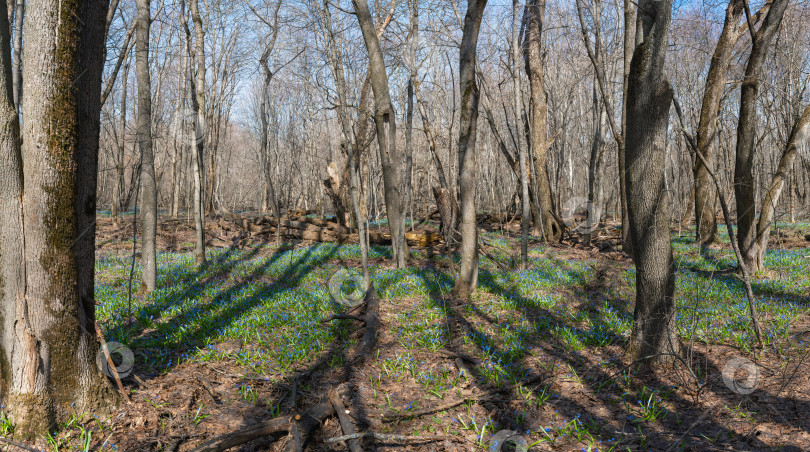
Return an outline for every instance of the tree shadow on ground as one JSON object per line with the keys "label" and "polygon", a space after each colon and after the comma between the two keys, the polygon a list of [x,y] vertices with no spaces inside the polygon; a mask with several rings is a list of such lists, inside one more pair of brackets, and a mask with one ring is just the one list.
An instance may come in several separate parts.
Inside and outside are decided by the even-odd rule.
{"label": "tree shadow on ground", "polygon": [[[575,380],[571,393],[562,393],[548,402],[568,426],[575,422],[581,426],[570,431],[588,432],[595,438],[619,438],[617,443],[604,448],[619,445],[645,451],[652,447],[663,450],[687,450],[692,447],[712,447],[719,442],[737,440],[746,447],[758,450],[769,448],[753,430],[743,439],[721,419],[727,413],[708,411],[696,405],[697,400],[672,389],[670,374],[665,382],[653,373],[637,371],[636,366],[624,367],[624,373],[609,372],[602,364],[622,364],[623,335],[615,329],[615,317],[605,317],[602,307],[606,303],[625,319],[631,319],[629,303],[606,291],[606,274],[597,268],[595,281],[586,281],[577,271],[563,262],[557,262],[581,290],[576,293],[588,301],[578,307],[587,311],[584,321],[575,323],[555,310],[543,306],[531,297],[522,294],[517,282],[511,286],[503,284],[485,268],[480,269],[479,286],[497,297],[508,300],[511,307],[532,324],[534,335],[527,336],[527,347],[518,354],[505,351],[476,324],[476,319],[483,324],[498,325],[498,319],[481,309],[476,302],[460,303],[449,301],[439,293],[430,293],[430,300],[435,306],[445,308],[449,328],[447,349],[461,354],[461,343],[473,344],[477,352],[510,359],[514,368],[508,372],[518,381],[542,374],[545,385],[550,385],[560,369],[570,368],[569,379]],[[521,432],[529,426],[538,428],[537,419],[523,419],[510,407],[526,401],[521,393],[510,391],[506,395],[499,408],[492,407],[493,417],[501,428],[508,428]],[[591,338],[594,342],[586,345],[616,345],[611,348],[603,347],[598,356],[587,356],[577,351],[566,351],[566,345],[554,339],[550,333],[555,328],[571,328],[583,331],[586,342]],[[727,407],[738,406],[740,398],[719,380],[720,369],[710,366],[703,370],[716,378],[700,387]],[[640,419],[650,407],[641,400],[644,395],[659,397],[666,392],[674,409],[650,423]],[[485,363],[480,362],[471,367],[477,389],[482,391],[492,387],[482,368]],[[558,363],[553,369],[536,363],[526,348],[539,348],[546,357]],[[671,373],[679,373],[684,385],[690,384],[691,377],[680,363],[675,363]],[[803,403],[791,397],[774,397],[775,403]],[[448,275],[438,275],[432,272],[422,277],[449,279]],[[782,425],[798,425],[783,415]],[[698,353],[692,357],[709,362],[707,357]],[[799,450],[788,445],[788,450]]]}

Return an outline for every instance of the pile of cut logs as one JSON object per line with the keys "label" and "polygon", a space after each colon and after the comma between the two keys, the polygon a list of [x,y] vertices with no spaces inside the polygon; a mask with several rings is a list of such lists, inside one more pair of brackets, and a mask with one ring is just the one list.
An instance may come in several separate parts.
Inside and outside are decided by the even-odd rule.
{"label": "pile of cut logs", "polygon": [[[358,243],[358,235],[357,230],[347,228],[334,221],[305,215],[306,212],[293,211],[281,217],[281,236],[286,239],[296,239],[320,242]],[[227,212],[217,218],[217,225],[225,231],[238,231],[247,236],[253,237],[264,235],[275,236],[280,223],[276,218],[269,215],[248,218],[237,213]],[[441,246],[444,238],[438,233],[427,231],[405,232],[409,246],[422,247]],[[391,235],[387,232],[369,231],[369,243],[376,245],[391,245]]]}

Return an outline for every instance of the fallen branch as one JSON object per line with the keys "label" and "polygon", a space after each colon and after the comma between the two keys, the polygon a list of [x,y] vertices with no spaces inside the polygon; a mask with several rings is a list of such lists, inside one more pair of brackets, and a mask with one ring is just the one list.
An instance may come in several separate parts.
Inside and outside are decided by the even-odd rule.
{"label": "fallen branch", "polygon": [[393,422],[401,419],[412,418],[447,410],[463,404],[469,401],[477,401],[475,402],[494,400],[492,399],[501,400],[496,396],[500,393],[511,390],[520,386],[529,385],[544,379],[540,376],[536,376],[519,383],[487,391],[480,394],[474,397],[466,397],[459,400],[423,410],[413,412],[390,415],[385,415],[382,422]]}
{"label": "fallen branch", "polygon": [[370,437],[378,440],[382,442],[425,442],[445,440],[449,438],[446,436],[409,436],[389,434],[385,434],[373,432],[366,432],[364,433],[355,433],[353,434],[329,438],[324,441],[327,443],[335,443],[355,439]]}
{"label": "fallen branch", "polygon": [[350,438],[355,435],[353,425],[347,414],[347,411],[340,398],[335,391],[330,391],[328,394],[328,398],[334,409],[339,421],[342,430],[347,437],[346,440],[350,452],[362,452],[362,449],[357,438]]}
{"label": "fallen branch", "polygon": [[125,400],[129,403],[132,402],[123,386],[115,364],[112,358],[105,339],[101,330],[97,322],[94,322],[95,330],[102,347],[103,352],[107,362],[109,371],[111,372],[115,380],[120,393]]}

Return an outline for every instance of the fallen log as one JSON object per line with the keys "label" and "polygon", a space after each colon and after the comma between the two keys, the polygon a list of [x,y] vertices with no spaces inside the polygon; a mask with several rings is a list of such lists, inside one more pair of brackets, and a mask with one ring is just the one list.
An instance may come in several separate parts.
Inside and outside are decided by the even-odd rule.
{"label": "fallen log", "polygon": [[[334,409],[344,435],[351,436],[355,435],[354,428],[343,404],[338,395],[335,391],[329,391],[328,398]],[[346,441],[350,452],[362,452],[362,449],[357,438],[348,438]]]}
{"label": "fallen log", "polygon": [[[252,236],[275,234],[280,224],[282,237],[320,242],[359,243],[359,238],[356,231],[352,231],[334,222],[322,219],[303,217],[296,219],[283,219],[279,221],[274,217],[265,216],[252,220],[231,212],[228,212],[216,222],[224,230],[240,230]],[[411,246],[418,247],[440,246],[443,242],[443,238],[441,234],[428,231],[405,232],[406,242]],[[376,245],[391,245],[391,235],[386,233],[369,231],[369,243]]]}

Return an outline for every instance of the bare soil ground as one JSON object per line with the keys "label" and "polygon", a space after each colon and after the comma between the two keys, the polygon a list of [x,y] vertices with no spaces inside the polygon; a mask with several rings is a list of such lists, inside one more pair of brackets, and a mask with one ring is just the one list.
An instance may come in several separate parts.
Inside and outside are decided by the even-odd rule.
{"label": "bare soil ground", "polygon": [[[363,450],[443,451],[492,450],[492,434],[507,429],[525,437],[532,450],[640,451],[657,450],[810,450],[810,371],[806,357],[810,338],[810,320],[805,314],[790,323],[789,334],[764,350],[748,352],[732,342],[708,343],[684,339],[685,358],[653,373],[624,358],[622,338],[609,338],[600,346],[571,349],[552,337],[527,338],[530,351],[513,362],[528,383],[496,393],[492,391],[511,383],[493,384],[481,345],[468,339],[510,324],[535,324],[549,314],[538,307],[493,310],[484,296],[464,304],[437,293],[430,297],[401,297],[382,300],[380,334],[372,357],[359,366],[344,366],[346,349],[331,347],[313,364],[282,373],[254,374],[237,361],[185,362],[170,368],[146,363],[123,382],[132,397],[103,422],[85,424],[94,431],[94,448],[114,444],[119,451],[188,451],[211,439],[278,416],[294,417],[322,399],[329,388],[345,384],[352,393],[346,409],[357,431],[410,436],[410,440],[361,440]],[[598,240],[596,249],[587,249],[573,241],[543,248],[542,257],[567,262],[590,262],[595,276],[577,289],[560,288],[560,299],[568,304],[557,309],[587,312],[617,301],[616,284],[632,264],[609,236]],[[425,319],[447,330],[447,342],[437,350],[403,343],[402,313],[417,312],[426,301],[445,313],[444,317]],[[98,222],[98,251],[100,255],[131,252],[131,218],[116,226],[106,217]],[[163,220],[159,224],[158,249],[180,254],[193,248],[194,229],[182,221]],[[304,445],[307,451],[346,450],[345,442],[327,443],[326,439],[343,434],[336,418],[330,416]],[[773,234],[773,245],[785,249],[807,249],[810,230]],[[275,434],[237,447],[242,451],[283,450],[293,439]],[[414,260],[413,266],[425,269],[453,266],[434,251]],[[229,247],[238,234],[213,228],[207,236],[211,247]],[[357,322],[334,322],[349,343],[358,341],[364,327]],[[224,354],[253,348],[249,338],[212,345]],[[274,243],[275,237],[253,237],[248,247]],[[728,381],[729,375],[754,387],[750,393]],[[387,260],[372,259],[372,266],[388,268]],[[340,263],[351,266],[356,262],[344,259]],[[305,241],[289,247],[309,246]]]}

